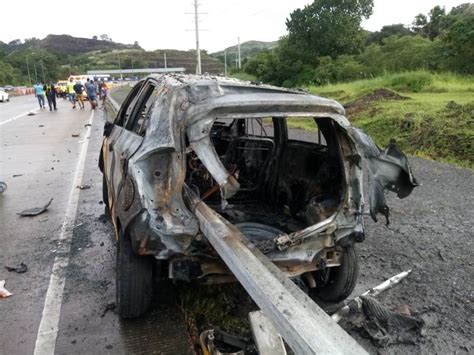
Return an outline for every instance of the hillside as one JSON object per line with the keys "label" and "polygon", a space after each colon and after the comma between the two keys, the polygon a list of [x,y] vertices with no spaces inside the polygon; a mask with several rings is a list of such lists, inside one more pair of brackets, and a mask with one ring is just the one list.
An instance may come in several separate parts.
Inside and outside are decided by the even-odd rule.
{"label": "hillside", "polygon": [[[115,50],[103,53],[99,51],[84,54],[76,57],[72,63],[84,70],[111,68],[118,68],[118,59],[120,55],[120,66],[122,69],[143,68],[161,68],[165,67],[164,58],[166,52],[167,67],[184,67],[188,73],[194,73],[196,69],[196,59],[195,50],[183,51],[168,49],[149,51],[137,49],[129,50]],[[216,74],[223,71],[223,66],[217,59],[209,56],[204,51],[201,52],[202,72],[206,72]]]}
{"label": "hillside", "polygon": [[82,38],[74,37],[67,35],[49,35],[38,43],[38,47],[55,53],[71,55],[84,53],[92,51],[102,50],[123,49],[141,48],[136,46],[107,41],[96,39]]}
{"label": "hillside", "polygon": [[[471,77],[452,74],[434,74],[422,71],[388,74],[372,79],[355,81],[348,83],[309,87],[310,91],[321,96],[335,99],[344,104],[347,115],[354,125],[363,129],[372,136],[378,145],[385,147],[393,137],[403,151],[410,154],[467,167],[474,168],[474,82]],[[307,125],[297,127],[307,129]]]}
{"label": "hillside", "polygon": [[[278,45],[278,41],[267,42],[261,41],[252,40],[241,43],[241,58],[243,59],[248,58],[256,54],[265,49],[270,50],[274,48]],[[238,46],[234,45],[225,49],[211,54],[212,57],[218,58],[223,62],[224,55],[224,51],[228,52],[227,53],[227,59],[229,63],[237,57],[238,50]]]}
{"label": "hillside", "polygon": [[[84,73],[88,70],[99,69],[161,68],[165,67],[164,58],[166,52],[167,67],[184,67],[188,73],[194,73],[196,69],[196,56],[194,50],[182,51],[169,49],[165,50],[145,51],[136,42],[132,45],[113,42],[104,35],[108,40],[97,39],[96,35],[93,39],[72,37],[68,35],[49,35],[43,39],[31,38],[24,41],[16,40],[6,43],[0,41],[0,85],[27,85],[37,81],[63,79],[71,74]],[[201,53],[203,73],[219,74],[223,72],[223,64],[216,58],[210,56],[203,50]]]}
{"label": "hillside", "polygon": [[117,43],[110,40],[101,40],[96,37],[92,38],[85,38],[75,37],[68,35],[55,35],[51,34],[43,39],[38,39],[34,38],[28,39],[23,42],[16,40],[7,44],[0,41],[0,50],[8,54],[17,50],[36,49],[42,49],[55,54],[66,55],[74,55],[94,51],[102,50],[125,49],[142,49],[138,46],[127,44]]}

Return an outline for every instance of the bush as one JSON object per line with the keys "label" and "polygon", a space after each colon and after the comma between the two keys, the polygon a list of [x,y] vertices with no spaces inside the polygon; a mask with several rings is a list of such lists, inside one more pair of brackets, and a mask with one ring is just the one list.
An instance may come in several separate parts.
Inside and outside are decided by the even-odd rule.
{"label": "bush", "polygon": [[394,89],[398,91],[411,92],[419,92],[433,83],[433,77],[430,73],[421,71],[415,72],[410,72],[392,75],[389,86]]}

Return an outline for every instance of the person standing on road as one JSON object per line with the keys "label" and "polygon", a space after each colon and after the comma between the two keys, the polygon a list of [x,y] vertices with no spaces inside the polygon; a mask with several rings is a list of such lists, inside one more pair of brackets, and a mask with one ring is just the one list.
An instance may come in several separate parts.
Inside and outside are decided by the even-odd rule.
{"label": "person standing on road", "polygon": [[35,86],[34,85],[35,95],[36,96],[41,110],[45,108],[45,104],[44,95],[43,85],[37,82]]}
{"label": "person standing on road", "polygon": [[87,79],[86,87],[86,91],[88,96],[91,107],[94,111],[97,105],[97,88],[93,81],[94,80],[91,80]]}
{"label": "person standing on road", "polygon": [[73,107],[74,110],[76,106],[76,100],[74,88],[74,83],[73,78],[70,78],[68,83],[67,84],[67,93],[69,101],[72,103]]}
{"label": "person standing on road", "polygon": [[83,84],[79,81],[77,81],[73,88],[75,92],[77,101],[79,102],[79,105],[80,109],[84,109],[84,98],[83,91],[84,93],[84,88]]}
{"label": "person standing on road", "polygon": [[56,102],[56,98],[57,92],[54,84],[51,80],[49,84],[45,84],[43,88],[46,94],[46,96],[48,103],[50,111],[54,108],[55,112],[57,109]]}
{"label": "person standing on road", "polygon": [[105,81],[104,81],[101,86],[101,90],[102,104],[102,108],[105,108],[105,105],[107,97],[109,93],[109,88]]}

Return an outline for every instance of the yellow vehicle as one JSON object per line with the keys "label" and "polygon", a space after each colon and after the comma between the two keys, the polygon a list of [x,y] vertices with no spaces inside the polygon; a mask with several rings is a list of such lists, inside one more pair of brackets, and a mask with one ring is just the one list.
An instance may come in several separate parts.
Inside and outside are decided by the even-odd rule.
{"label": "yellow vehicle", "polygon": [[67,93],[67,81],[65,80],[61,80],[57,82],[55,86],[56,87],[57,97],[66,97]]}

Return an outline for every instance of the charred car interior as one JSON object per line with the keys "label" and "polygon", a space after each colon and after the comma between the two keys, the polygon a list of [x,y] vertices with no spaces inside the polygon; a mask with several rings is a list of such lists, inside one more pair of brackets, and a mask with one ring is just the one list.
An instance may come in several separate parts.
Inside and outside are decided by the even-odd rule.
{"label": "charred car interior", "polygon": [[[205,220],[194,213],[196,204],[204,203],[239,230],[257,248],[313,298],[335,303],[349,296],[357,282],[358,264],[355,244],[364,240],[363,214],[365,205],[363,192],[362,165],[365,159],[369,167],[369,194],[370,212],[374,220],[379,212],[389,218],[383,192],[390,190],[405,198],[417,184],[404,154],[393,143],[383,152],[362,132],[352,127],[344,115],[344,109],[336,102],[305,93],[221,78],[166,75],[142,80],[133,88],[114,121],[106,124],[99,165],[104,175],[104,197],[114,225],[118,241],[117,264],[117,303],[119,314],[126,319],[144,314],[150,303],[153,271],[158,269],[170,279],[211,284],[233,281],[234,277],[207,240],[205,231],[214,226],[212,220]],[[310,133],[288,128],[289,122],[304,120],[314,125]]]}

